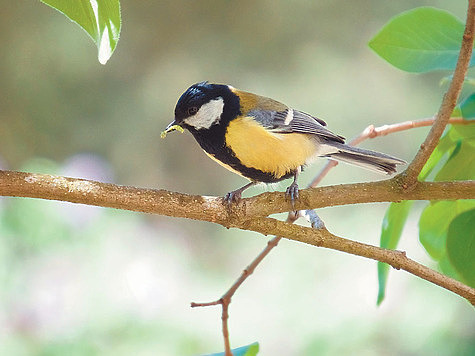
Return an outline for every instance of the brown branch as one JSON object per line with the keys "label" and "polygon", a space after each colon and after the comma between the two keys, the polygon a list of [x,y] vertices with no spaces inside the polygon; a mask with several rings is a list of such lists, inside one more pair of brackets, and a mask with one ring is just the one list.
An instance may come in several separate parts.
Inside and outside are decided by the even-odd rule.
{"label": "brown branch", "polygon": [[[347,184],[304,189],[299,192],[299,201],[295,203],[296,210],[316,209],[326,207],[353,204],[384,202],[393,202],[405,200],[442,200],[475,199],[475,181],[431,182],[417,182],[414,186],[408,187],[401,177],[397,176],[387,180],[364,183]],[[291,209],[290,205],[283,193],[263,193],[255,197],[246,199],[237,205],[235,212],[239,214],[243,212],[248,216],[267,216],[272,214],[285,212]]]}
{"label": "brown branch", "polygon": [[[458,281],[433,270],[411,259],[407,258],[405,252],[386,249],[371,245],[347,239],[334,235],[324,228],[316,229],[300,226],[270,218],[260,218],[249,220],[245,227],[239,227],[239,228],[262,233],[263,235],[273,234],[297,241],[312,245],[336,250],[386,263],[397,269],[401,269],[453,292],[465,298],[473,305],[475,305],[475,288],[472,288]],[[203,305],[214,305],[219,303],[208,303]]]}
{"label": "brown branch", "polygon": [[[237,228],[259,232],[265,235],[276,235],[313,245],[321,246],[386,262],[396,268],[402,268],[460,295],[473,303],[475,296],[475,290],[447,277],[420,269],[410,260],[402,262],[396,258],[395,252],[336,237],[321,229],[317,230],[303,227],[268,218],[263,218],[261,214],[246,214],[246,204],[252,207],[256,204],[266,211],[280,211],[288,205],[282,193],[266,193],[250,199],[244,199],[244,203],[239,204],[240,208],[231,211],[223,206],[220,198],[193,196],[161,190],[141,189],[72,178],[16,172],[0,171],[0,195],[13,196],[24,196],[65,201],[179,217],[183,217],[218,223],[224,226]],[[380,201],[451,199],[466,199],[475,198],[475,182],[417,182],[413,189],[408,190],[400,189],[397,178],[385,181],[325,187],[303,190],[300,194],[301,203],[299,209],[320,207]]]}
{"label": "brown branch", "polygon": [[[235,227],[237,222],[258,217],[263,217],[276,213],[287,212],[293,208],[283,192],[267,192],[254,197],[243,199],[231,209],[222,204],[222,198],[192,195],[163,190],[138,188],[88,180],[42,174],[8,171],[0,171],[0,196],[27,197],[61,201],[149,213],[167,216],[180,217],[217,223],[227,227]],[[315,209],[324,207],[364,203],[387,202],[406,200],[442,200],[475,199],[475,181],[433,182],[418,182],[409,189],[399,177],[386,180],[364,183],[347,184],[306,189],[299,192],[300,200],[294,204],[297,210]]]}
{"label": "brown branch", "polygon": [[473,305],[475,305],[475,289],[420,264],[406,257],[405,252],[386,249],[342,238],[332,234],[324,228],[316,229],[296,225],[270,218],[259,218],[249,222],[247,229],[265,234],[275,233],[286,238],[316,246],[337,250],[387,263],[396,269],[401,269],[449,290],[465,298]]}
{"label": "brown branch", "polygon": [[456,67],[449,87],[443,99],[434,123],[428,135],[414,158],[402,175],[406,184],[411,185],[415,183],[419,174],[436,146],[455,107],[463,85],[465,77],[471,58],[474,38],[475,24],[475,0],[469,0],[465,28],[460,51]]}
{"label": "brown branch", "polygon": [[[326,247],[379,260],[393,265],[374,250],[369,250],[363,245],[345,243],[345,239],[338,238],[330,245],[324,244],[325,238],[317,239],[315,233],[295,234],[295,228],[303,229],[294,225],[262,217],[272,213],[289,210],[288,204],[283,193],[265,193],[253,198],[245,199],[231,210],[223,206],[221,198],[194,196],[160,190],[142,189],[92,181],[54,176],[5,171],[0,171],[0,195],[33,197],[108,207],[179,217],[183,217],[217,223],[227,227],[232,227],[259,232],[268,235],[281,236],[314,245]],[[296,205],[299,210],[347,204],[404,200],[471,199],[475,198],[475,181],[435,182],[418,182],[408,190],[397,177],[389,180],[370,183],[363,183],[307,189],[300,192],[300,201]],[[456,292],[460,290],[444,280],[436,279],[434,283]],[[467,294],[462,291],[458,294],[467,298]]]}

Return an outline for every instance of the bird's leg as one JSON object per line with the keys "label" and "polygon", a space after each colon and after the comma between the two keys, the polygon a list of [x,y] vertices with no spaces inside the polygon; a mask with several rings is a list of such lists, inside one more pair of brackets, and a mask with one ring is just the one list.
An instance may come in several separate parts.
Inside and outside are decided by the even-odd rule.
{"label": "bird's leg", "polygon": [[287,188],[286,192],[286,196],[290,197],[291,200],[292,208],[294,208],[295,199],[299,199],[299,190],[297,182],[298,177],[301,171],[301,167],[298,167],[294,172],[294,179],[292,184]]}
{"label": "bird's leg", "polygon": [[230,192],[226,194],[224,198],[224,202],[230,205],[233,203],[237,203],[240,201],[242,193],[248,188],[257,184],[256,182],[251,182],[236,190]]}

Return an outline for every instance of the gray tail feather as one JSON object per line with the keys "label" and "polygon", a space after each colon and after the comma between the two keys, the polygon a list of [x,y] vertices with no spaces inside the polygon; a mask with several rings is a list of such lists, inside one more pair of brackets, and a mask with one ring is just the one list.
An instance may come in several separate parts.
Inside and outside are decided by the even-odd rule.
{"label": "gray tail feather", "polygon": [[338,152],[329,154],[325,157],[336,160],[359,166],[367,169],[381,173],[391,174],[396,172],[396,165],[401,164],[406,164],[406,161],[385,154],[373,151],[367,150],[338,143],[332,143],[331,146],[337,148]]}

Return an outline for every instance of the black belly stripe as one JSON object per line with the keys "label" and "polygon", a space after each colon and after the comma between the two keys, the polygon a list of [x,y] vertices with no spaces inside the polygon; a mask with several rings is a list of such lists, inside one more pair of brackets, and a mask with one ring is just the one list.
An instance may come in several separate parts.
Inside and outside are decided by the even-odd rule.
{"label": "black belly stripe", "polygon": [[293,172],[290,171],[282,177],[276,178],[272,173],[266,172],[250,167],[243,165],[239,159],[234,154],[230,148],[225,145],[224,138],[226,127],[223,125],[217,125],[207,130],[199,130],[189,129],[203,150],[233,170],[238,171],[243,176],[253,181],[268,183],[278,182],[293,176]]}

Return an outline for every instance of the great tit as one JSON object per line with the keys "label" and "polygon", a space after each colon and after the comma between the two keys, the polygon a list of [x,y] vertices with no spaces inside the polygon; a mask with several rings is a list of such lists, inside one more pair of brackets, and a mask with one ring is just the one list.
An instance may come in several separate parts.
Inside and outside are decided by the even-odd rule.
{"label": "great tit", "polygon": [[293,205],[294,199],[298,199],[298,189],[297,178],[302,169],[318,157],[322,157],[357,165],[377,172],[389,174],[396,173],[396,164],[404,164],[405,161],[385,154],[346,145],[343,137],[335,134],[326,128],[326,123],[321,119],[291,108],[275,100],[233,88],[233,86],[200,82],[189,87],[180,97],[175,108],[175,118],[162,133],[163,138],[169,131],[187,129],[193,136],[207,155],[225,168],[252,181],[240,188],[227,194],[225,200],[228,204],[239,201],[244,190],[260,182],[272,183],[293,177],[293,183],[287,188],[286,193],[291,199]]}

